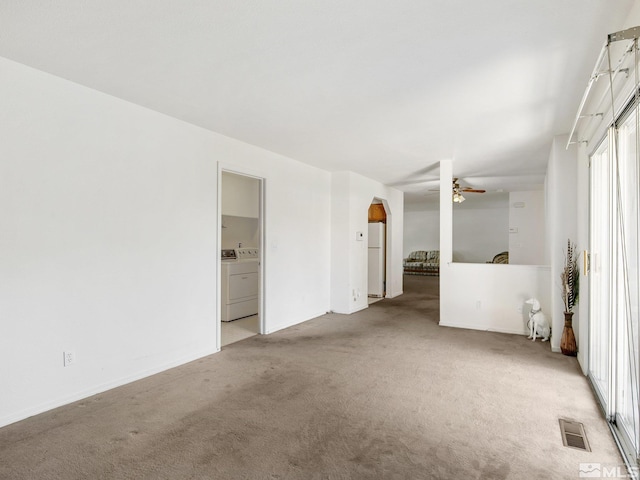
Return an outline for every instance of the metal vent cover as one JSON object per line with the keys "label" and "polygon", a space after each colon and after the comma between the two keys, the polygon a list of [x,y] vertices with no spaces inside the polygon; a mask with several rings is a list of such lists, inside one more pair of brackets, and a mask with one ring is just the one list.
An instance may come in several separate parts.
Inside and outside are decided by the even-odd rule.
{"label": "metal vent cover", "polygon": [[591,452],[591,449],[582,423],[564,419],[559,419],[561,434],[564,446],[577,449],[584,451]]}

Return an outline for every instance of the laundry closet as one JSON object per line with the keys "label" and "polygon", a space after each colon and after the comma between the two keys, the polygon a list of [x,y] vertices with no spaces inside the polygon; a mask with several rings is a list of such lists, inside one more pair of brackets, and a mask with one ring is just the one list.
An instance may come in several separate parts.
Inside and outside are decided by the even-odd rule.
{"label": "laundry closet", "polygon": [[221,246],[220,311],[222,346],[259,333],[260,277],[260,188],[261,179],[223,171],[221,182]]}

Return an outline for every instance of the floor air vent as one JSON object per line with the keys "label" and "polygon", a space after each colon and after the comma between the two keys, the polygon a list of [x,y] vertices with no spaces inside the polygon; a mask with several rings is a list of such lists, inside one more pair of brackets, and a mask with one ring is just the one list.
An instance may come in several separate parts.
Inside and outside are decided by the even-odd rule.
{"label": "floor air vent", "polygon": [[586,435],[583,424],[581,423],[563,419],[559,419],[561,434],[564,446],[590,452],[591,450]]}

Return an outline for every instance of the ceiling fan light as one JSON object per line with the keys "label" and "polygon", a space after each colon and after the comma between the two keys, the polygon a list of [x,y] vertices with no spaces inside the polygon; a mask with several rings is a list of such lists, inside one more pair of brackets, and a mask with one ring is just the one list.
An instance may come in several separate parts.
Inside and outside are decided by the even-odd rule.
{"label": "ceiling fan light", "polygon": [[456,203],[461,203],[466,199],[458,192],[454,192],[453,195],[453,202]]}

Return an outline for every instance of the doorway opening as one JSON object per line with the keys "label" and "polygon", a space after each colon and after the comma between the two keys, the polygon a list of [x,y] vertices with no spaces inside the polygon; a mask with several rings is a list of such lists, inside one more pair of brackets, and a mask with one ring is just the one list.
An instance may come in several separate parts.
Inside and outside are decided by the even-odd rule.
{"label": "doorway opening", "polygon": [[374,198],[368,209],[368,278],[367,286],[368,302],[370,304],[374,303],[382,299],[386,296],[387,284],[387,213],[388,211],[383,199]]}
{"label": "doorway opening", "polygon": [[236,171],[220,169],[219,220],[219,242],[220,248],[218,301],[219,309],[218,336],[219,348],[264,332],[262,309],[263,275],[262,263],[263,251],[262,247],[263,239],[263,179]]}

